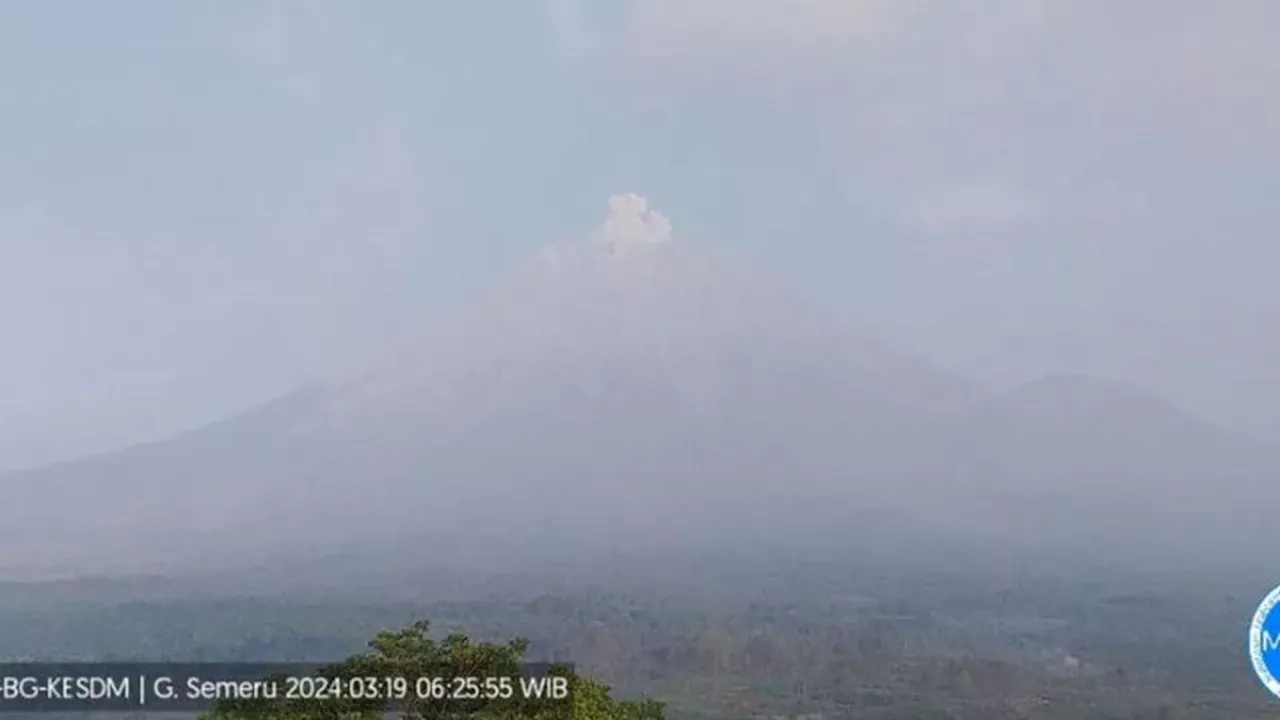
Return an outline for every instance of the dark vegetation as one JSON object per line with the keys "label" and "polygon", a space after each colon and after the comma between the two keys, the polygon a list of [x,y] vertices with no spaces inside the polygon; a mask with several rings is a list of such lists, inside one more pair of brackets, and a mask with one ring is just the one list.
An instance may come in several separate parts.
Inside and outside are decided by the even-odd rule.
{"label": "dark vegetation", "polygon": [[424,652],[447,653],[449,633],[466,633],[470,647],[503,648],[533,661],[571,661],[599,702],[588,718],[662,717],[653,706],[616,704],[602,686],[621,698],[658,697],[670,718],[1062,718],[1214,719],[1271,718],[1277,708],[1252,676],[1242,642],[1253,605],[1266,588],[1245,579],[1199,575],[1114,575],[1080,568],[966,567],[887,566],[832,559],[722,557],[697,561],[616,560],[608,568],[519,574],[469,583],[403,573],[374,591],[346,592],[336,573],[328,586],[295,593],[216,591],[177,581],[94,582],[6,586],[0,594],[0,654],[9,659],[98,659],[301,661],[331,662],[368,651],[368,640],[387,628],[410,628],[399,642],[414,642],[412,622],[426,619],[440,642]]}

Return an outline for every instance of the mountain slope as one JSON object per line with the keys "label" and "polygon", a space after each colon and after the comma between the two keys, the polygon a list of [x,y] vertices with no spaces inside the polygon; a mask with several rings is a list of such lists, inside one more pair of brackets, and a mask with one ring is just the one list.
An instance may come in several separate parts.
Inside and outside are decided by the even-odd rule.
{"label": "mountain slope", "polygon": [[1153,395],[1130,385],[1082,376],[1056,374],[1004,393],[939,423],[917,438],[915,460],[907,472],[943,508],[935,517],[937,524],[962,532],[1009,538],[1023,546],[1082,548],[1104,561],[1121,557],[1219,563],[1245,556],[1257,558],[1258,538],[1266,536],[1267,511],[1259,502],[1280,472],[1280,455],[1276,449],[1199,421]]}
{"label": "mountain slope", "polygon": [[[743,269],[717,263],[686,244],[670,239],[670,225],[636,196],[614,197],[612,211],[600,231],[586,239],[553,245],[472,312],[457,319],[455,325],[427,334],[418,347],[358,384],[342,388],[356,413],[399,405],[423,406],[423,393],[449,392],[470,404],[505,403],[517,384],[536,384],[550,391],[589,392],[591,383],[613,388],[651,380],[697,398],[713,400],[735,376],[735,365],[758,364],[745,372],[773,371],[782,375],[813,374],[828,391],[858,392],[883,409],[899,406],[909,413],[959,400],[975,390],[956,377],[866,340],[835,332],[785,295]],[[436,395],[425,401],[449,407],[448,398]]]}
{"label": "mountain slope", "polygon": [[[508,522],[547,534],[642,538],[717,535],[771,525],[779,533],[812,523],[812,507],[834,496],[871,508],[888,502],[891,487],[861,481],[864,470],[884,464],[876,458],[886,438],[949,408],[973,402],[982,392],[954,376],[860,337],[836,331],[753,273],[714,261],[670,235],[670,225],[635,196],[617,197],[601,230],[585,239],[554,245],[455,324],[427,333],[419,345],[358,381],[336,386],[330,411],[306,428],[347,440],[361,435],[378,458],[400,458],[398,465],[447,478],[461,487],[435,503],[458,509],[481,506],[494,516],[519,507],[523,512]],[[427,480],[408,476],[401,486],[418,487]]]}

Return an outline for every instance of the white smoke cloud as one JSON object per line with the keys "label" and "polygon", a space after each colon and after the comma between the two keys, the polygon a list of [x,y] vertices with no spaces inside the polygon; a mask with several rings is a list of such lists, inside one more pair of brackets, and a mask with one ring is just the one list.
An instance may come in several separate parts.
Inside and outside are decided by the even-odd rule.
{"label": "white smoke cloud", "polygon": [[671,238],[672,224],[662,213],[650,210],[648,200],[636,194],[629,193],[610,197],[609,202],[610,213],[600,230],[598,237],[606,242],[629,245],[668,242]]}

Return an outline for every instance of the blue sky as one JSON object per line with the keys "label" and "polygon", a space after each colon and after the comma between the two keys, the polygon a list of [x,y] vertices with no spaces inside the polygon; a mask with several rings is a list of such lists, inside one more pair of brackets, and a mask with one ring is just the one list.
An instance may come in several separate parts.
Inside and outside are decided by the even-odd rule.
{"label": "blue sky", "polygon": [[1280,64],[1272,43],[1280,7],[1266,0],[955,0],[687,0],[410,2],[71,2],[10,4],[0,31],[0,185],[7,207],[0,220],[0,467],[12,467],[159,436],[243,409],[372,351],[469,297],[547,243],[591,230],[618,191],[646,195],[686,240],[753,260],[827,312],[951,368],[1000,386],[1062,370],[1138,381],[1221,423],[1280,438],[1280,291],[1275,290]]}

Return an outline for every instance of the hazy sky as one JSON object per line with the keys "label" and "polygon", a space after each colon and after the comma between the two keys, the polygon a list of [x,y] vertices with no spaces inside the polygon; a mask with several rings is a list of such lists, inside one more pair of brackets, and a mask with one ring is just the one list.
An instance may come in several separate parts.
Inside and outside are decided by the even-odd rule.
{"label": "hazy sky", "polygon": [[1274,50],[1280,5],[1272,0],[548,0],[305,2],[302,1],[6,2],[0,21],[0,405],[0,467],[11,467],[158,436],[251,406],[428,322],[549,242],[587,231],[603,217],[607,196],[630,190],[648,196],[687,241],[746,256],[838,318],[862,325],[943,365],[1001,386],[1061,370],[1136,380],[1219,422],[1280,438],[1280,201],[1280,54]]}

